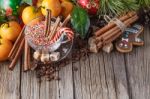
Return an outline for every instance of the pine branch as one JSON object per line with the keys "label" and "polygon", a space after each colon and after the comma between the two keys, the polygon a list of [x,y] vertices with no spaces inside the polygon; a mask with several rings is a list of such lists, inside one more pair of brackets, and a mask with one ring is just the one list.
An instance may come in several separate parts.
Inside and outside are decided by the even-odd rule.
{"label": "pine branch", "polygon": [[100,4],[99,13],[101,15],[105,15],[105,14],[109,15],[113,16],[112,15],[116,16],[121,14],[124,13],[128,12],[129,11],[134,11],[138,9],[139,7],[139,5],[138,5],[136,0],[100,0]]}

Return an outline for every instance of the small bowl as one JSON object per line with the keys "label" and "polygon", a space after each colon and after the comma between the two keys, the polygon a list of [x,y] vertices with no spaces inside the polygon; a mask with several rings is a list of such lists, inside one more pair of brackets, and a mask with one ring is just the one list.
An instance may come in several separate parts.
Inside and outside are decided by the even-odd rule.
{"label": "small bowl", "polygon": [[[70,52],[72,48],[73,43],[73,39],[70,41],[64,38],[65,35],[62,34],[59,39],[54,42],[50,41],[52,40],[47,40],[47,38],[45,39],[44,33],[45,27],[45,17],[40,17],[33,19],[30,23],[26,25],[25,31],[24,34],[25,32],[25,37],[29,45],[30,46],[35,50],[42,50],[47,51],[51,53],[52,52],[60,52],[60,56],[61,54],[59,61],[65,58]],[[57,19],[53,18],[51,20],[51,31],[53,26],[53,25],[56,20]],[[61,26],[61,23],[60,24]]]}

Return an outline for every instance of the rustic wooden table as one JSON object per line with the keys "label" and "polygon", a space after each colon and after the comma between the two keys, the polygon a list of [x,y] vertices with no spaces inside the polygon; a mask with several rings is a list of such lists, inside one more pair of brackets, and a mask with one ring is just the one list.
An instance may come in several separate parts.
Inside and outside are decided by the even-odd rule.
{"label": "rustic wooden table", "polygon": [[73,63],[63,68],[58,74],[62,79],[59,81],[53,81],[49,82],[45,80],[41,80],[43,81],[39,83],[39,79],[36,78],[35,72],[31,71],[31,72],[24,73],[21,68],[22,62],[20,61],[17,65],[14,71],[8,71],[8,62],[2,63],[0,65],[0,99],[150,99],[150,27],[146,26],[144,35],[145,45],[144,47],[138,47],[134,48],[133,52],[126,54],[121,54],[115,51],[110,54],[103,53],[95,54],[90,55],[85,61],[81,60],[77,63]]}

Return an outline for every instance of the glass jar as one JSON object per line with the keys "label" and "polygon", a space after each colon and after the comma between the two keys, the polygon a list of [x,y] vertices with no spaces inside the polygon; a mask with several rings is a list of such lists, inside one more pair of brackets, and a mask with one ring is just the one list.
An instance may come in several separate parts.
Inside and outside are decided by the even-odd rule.
{"label": "glass jar", "polygon": [[[30,22],[30,23],[26,25],[25,32],[25,37],[29,45],[35,50],[37,50],[46,51],[50,53],[55,52],[59,52],[60,54],[60,59],[58,60],[61,60],[65,58],[69,53],[71,50],[73,43],[73,37],[72,39],[68,39],[67,36],[66,32],[60,33],[59,32],[60,36],[57,39],[53,40],[55,39],[49,40],[48,35],[46,38],[45,35],[45,17],[39,17],[34,19]],[[52,30],[54,23],[56,19],[54,18],[52,18],[51,21],[51,30]],[[54,36],[59,34],[56,33],[58,32],[60,28],[58,27],[57,31]],[[74,37],[74,34],[73,35]]]}

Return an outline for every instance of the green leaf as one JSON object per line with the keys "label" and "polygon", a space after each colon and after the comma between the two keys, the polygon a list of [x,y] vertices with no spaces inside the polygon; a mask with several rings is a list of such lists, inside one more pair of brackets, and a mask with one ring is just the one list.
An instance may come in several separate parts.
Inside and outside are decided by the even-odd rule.
{"label": "green leaf", "polygon": [[71,23],[76,32],[78,32],[83,39],[85,38],[89,29],[90,25],[90,20],[88,15],[86,11],[80,7],[75,6],[72,12],[71,17],[72,15],[71,22]]}

